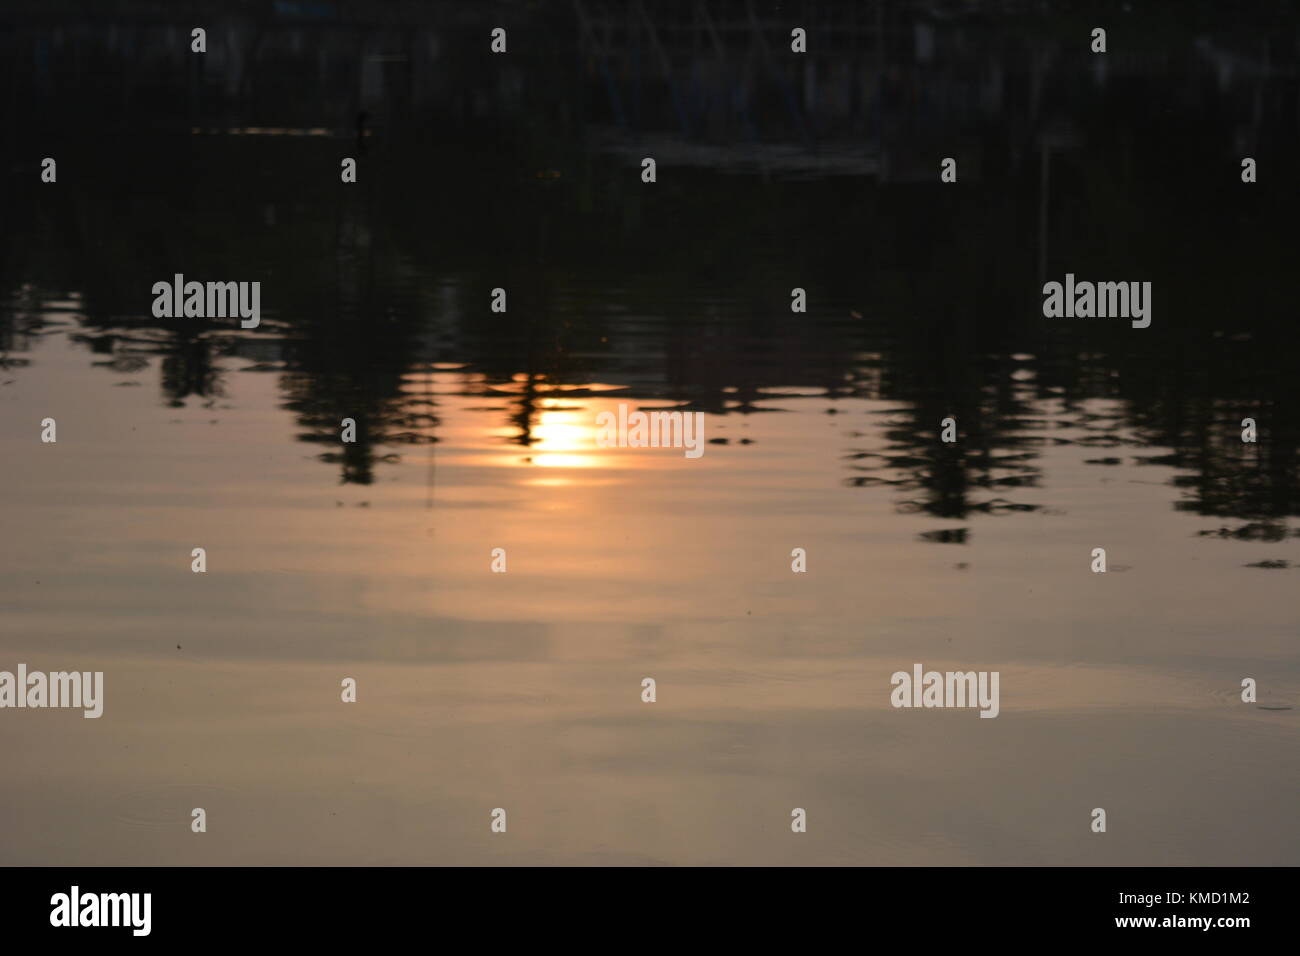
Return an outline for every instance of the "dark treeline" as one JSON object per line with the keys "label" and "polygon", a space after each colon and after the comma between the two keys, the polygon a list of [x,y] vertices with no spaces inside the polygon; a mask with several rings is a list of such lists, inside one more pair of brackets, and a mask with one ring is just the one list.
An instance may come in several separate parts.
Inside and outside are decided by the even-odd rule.
{"label": "dark treeline", "polygon": [[[410,386],[434,363],[464,364],[526,447],[537,401],[553,384],[624,383],[633,399],[669,398],[712,413],[749,414],[785,387],[892,401],[888,456],[845,448],[845,482],[897,485],[899,506],[951,518],[1018,507],[1015,489],[1035,484],[1045,431],[1041,402],[1055,399],[1103,463],[1124,456],[1185,467],[1175,506],[1267,525],[1300,511],[1293,271],[1299,22],[1291,5],[1097,4],[585,2],[487,5],[279,0],[257,3],[10,3],[0,17],[4,108],[0,340],[7,375],[20,374],[32,338],[49,333],[47,304],[78,293],[77,336],[96,360],[128,374],[154,367],[165,403],[217,402],[236,368],[278,375],[284,404],[346,481],[366,483],[402,445],[436,440],[437,406]],[[150,286],[173,275],[263,282],[263,325],[247,333],[232,321],[152,318]],[[1041,284],[1064,277],[1153,282],[1153,325],[1138,331],[1122,320],[1044,319]],[[341,417],[358,420],[358,443],[334,445]],[[1085,415],[1084,401],[1116,399],[1120,415]],[[962,443],[940,444],[939,421],[959,421]],[[1261,443],[1241,444],[1242,417],[1259,420]],[[1088,51],[1093,26],[1108,29],[1108,53]],[[42,157],[57,158],[58,184],[39,182]],[[958,183],[939,183],[940,159],[957,159]],[[339,182],[340,160],[358,159],[358,183]],[[808,313],[790,313],[791,288],[807,289]],[[490,53],[489,31],[507,29],[508,53]],[[808,54],[790,52],[792,28],[808,30]],[[207,30],[207,54],[190,53],[190,29]],[[1258,160],[1259,182],[1241,183],[1242,157]],[[641,183],[641,157],[657,159],[658,182]],[[488,309],[494,287],[508,290],[508,313]],[[509,381],[525,384],[505,398],[489,388]]]}

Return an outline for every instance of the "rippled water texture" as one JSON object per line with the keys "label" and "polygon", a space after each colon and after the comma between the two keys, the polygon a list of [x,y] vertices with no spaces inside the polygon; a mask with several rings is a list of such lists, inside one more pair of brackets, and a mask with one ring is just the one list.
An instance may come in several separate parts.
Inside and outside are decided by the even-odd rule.
{"label": "rippled water texture", "polygon": [[[1108,54],[1087,51],[1096,11],[974,4],[610,4],[507,5],[492,14],[460,4],[15,4],[1,14],[0,261],[0,669],[104,671],[106,711],[0,710],[0,864],[1296,864],[1300,708],[1296,262],[1297,28],[1291,12],[1211,14],[1185,4],[1107,8]],[[1152,282],[1152,324],[1042,317],[1042,284],[1070,272],[1083,279]],[[178,273],[197,280],[261,281],[262,324],[153,316],[151,286]],[[1001,713],[890,707],[891,673],[925,668],[1001,672]],[[706,452],[598,447],[595,416],[619,406],[704,412]],[[505,24],[510,52],[489,54],[488,30]],[[209,53],[189,53],[189,29],[207,25]],[[794,25],[809,29],[808,55],[788,52]],[[958,159],[958,183],[939,183],[941,158]],[[342,157],[358,159],[358,183],[340,183]],[[1241,183],[1241,157],[1258,159],[1258,183]],[[208,833],[190,833],[191,808],[207,810]],[[489,832],[494,807],[508,809],[508,833]],[[57,183],[39,182],[44,156],[57,158]],[[1107,809],[1108,833],[1090,832],[1092,808]],[[359,441],[339,443],[341,419],[355,419]],[[492,548],[507,550],[508,573],[490,572]],[[657,158],[657,183],[641,182],[642,157]],[[959,442],[939,441],[943,418],[956,418]],[[793,807],[807,809],[808,833],[791,833]],[[1244,417],[1258,421],[1259,443],[1240,441]],[[791,573],[792,548],[807,549],[807,573]],[[340,701],[342,678],[357,679],[357,703]],[[792,288],[806,289],[808,312],[791,313]],[[207,573],[190,572],[194,547],[207,549]],[[57,443],[40,442],[43,418],[57,420]]]}

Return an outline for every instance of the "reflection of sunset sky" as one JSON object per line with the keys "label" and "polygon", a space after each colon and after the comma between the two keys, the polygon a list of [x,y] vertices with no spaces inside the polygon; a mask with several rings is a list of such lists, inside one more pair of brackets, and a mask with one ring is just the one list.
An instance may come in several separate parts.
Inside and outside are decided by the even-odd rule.
{"label": "reflection of sunset sky", "polygon": [[[624,390],[600,382],[538,391],[525,446],[510,420],[519,382],[485,390],[479,377],[462,367],[411,372],[402,393],[423,408],[430,400],[439,424],[415,426],[438,443],[381,445],[374,485],[340,485],[316,447],[295,441],[294,413],[279,407],[276,376],[225,367],[226,396],[212,406],[161,407],[152,388],[114,388],[117,381],[147,380],[152,370],[88,369],[85,352],[57,333],[42,338],[4,395],[14,420],[58,418],[61,440],[38,456],[26,453],[22,434],[5,433],[10,466],[3,479],[16,539],[27,543],[10,557],[11,569],[59,564],[127,575],[113,590],[86,578],[88,593],[64,592],[67,613],[115,592],[114,606],[151,608],[160,597],[149,584],[193,538],[209,542],[211,591],[235,573],[274,606],[278,590],[290,604],[489,619],[502,612],[501,582],[520,603],[511,614],[541,621],[688,619],[704,615],[872,620],[979,615],[985,640],[1006,639],[987,617],[1034,623],[1070,613],[1185,621],[1198,629],[1212,595],[1256,594],[1264,639],[1268,614],[1281,629],[1289,614],[1266,596],[1286,582],[1242,565],[1259,559],[1260,544],[1195,537],[1206,521],[1168,506],[1176,467],[1132,461],[1102,468],[1087,463],[1103,453],[1088,445],[1049,445],[1039,455],[1040,480],[1030,487],[972,489],[971,501],[1013,500],[1040,510],[939,519],[907,508],[912,462],[893,462],[898,403],[801,395],[794,388],[755,403],[775,414],[705,414],[706,438],[726,439],[691,461],[675,449],[597,448],[595,416],[625,400]],[[1032,403],[1019,435],[1085,440],[1118,409],[1098,399],[1071,410],[1051,400]],[[1059,588],[1099,541],[1124,570],[1109,576],[1105,610],[1087,587]],[[966,546],[929,544],[918,533],[959,526],[969,529]],[[483,574],[490,548],[501,546],[511,555],[508,577]],[[807,547],[812,574],[789,578],[789,551]],[[846,462],[881,480],[861,488],[845,482]],[[1187,576],[1199,581],[1197,601],[1184,600]],[[1217,570],[1202,582],[1203,561]]]}
{"label": "reflection of sunset sky", "polygon": [[[1300,360],[1294,315],[1295,166],[1295,52],[1276,40],[1276,10],[1139,18],[1098,70],[1073,18],[900,3],[848,18],[815,4],[807,56],[797,61],[743,15],[668,27],[657,4],[582,4],[590,30],[564,5],[515,5],[509,57],[486,52],[489,5],[354,3],[348,21],[274,9],[212,21],[210,52],[195,70],[180,0],[175,18],[14,14],[3,32],[10,136],[0,185],[0,665],[104,670],[106,714],[0,713],[0,820],[21,821],[0,842],[1,863],[673,863],[1292,864],[1300,857],[1296,576],[1300,561]],[[1040,283],[1065,274],[1153,282],[1153,326],[1042,320]],[[912,666],[1001,672],[1001,716],[892,711],[888,677]],[[152,319],[149,287],[172,276],[262,282],[262,326]],[[597,446],[597,415],[619,407],[701,412],[705,451]],[[222,836],[196,844],[176,810],[203,800]],[[1111,806],[1118,839],[1090,840],[1085,812]],[[483,808],[511,807],[510,843],[489,838]],[[1243,676],[1258,679],[1263,702],[1297,709],[1260,710],[1238,700]],[[1261,156],[1259,183],[1237,180],[1240,151]],[[357,706],[337,703],[341,675],[359,678]],[[45,154],[59,157],[58,185],[36,185]],[[790,840],[792,806],[809,808],[810,832]],[[937,182],[939,156],[958,157],[959,183]],[[1262,441],[1243,446],[1239,422],[1257,418]],[[653,709],[638,700],[643,677],[659,681]],[[641,157],[657,157],[658,182],[640,181]],[[38,442],[43,418],[58,420],[58,443]],[[1111,571],[1088,572],[1095,547],[1105,547]],[[961,440],[939,442],[940,421],[952,416]],[[341,419],[355,419],[358,442],[339,443]],[[196,546],[207,549],[208,573],[189,573]],[[807,574],[790,572],[794,547],[807,550]],[[356,158],[356,183],[339,182],[342,159]],[[494,548],[508,552],[508,573],[490,571]]]}
{"label": "reflection of sunset sky", "polygon": [[[1284,815],[1297,773],[1291,712],[1241,711],[1223,681],[1224,632],[1276,700],[1300,691],[1287,579],[1242,568],[1258,545],[1193,537],[1206,522],[1167,507],[1172,466],[1086,466],[1093,449],[1063,445],[1043,451],[1043,482],[1021,496],[1053,512],[971,517],[969,546],[933,546],[916,531],[951,523],[895,509],[892,487],[847,487],[841,480],[845,447],[887,452],[897,403],[785,395],[780,415],[707,416],[709,434],[754,441],[711,446],[698,462],[666,449],[595,449],[592,421],[620,389],[572,389],[539,399],[533,446],[518,446],[464,368],[412,373],[406,394],[436,398],[438,444],[380,448],[402,454],[369,486],[338,486],[278,403],[275,375],[230,371],[227,398],[215,407],[164,408],[150,389],[112,387],[139,374],[88,369],[84,351],[51,334],[3,396],[14,421],[59,418],[60,442],[40,449],[13,429],[0,435],[8,539],[0,570],[7,659],[51,667],[73,661],[108,675],[104,737],[27,712],[0,725],[16,785],[0,794],[0,809],[29,819],[67,816],[68,849],[56,849],[31,827],[8,842],[7,859],[194,863],[194,846],[170,831],[174,801],[200,796],[231,832],[201,849],[203,861],[538,862],[1029,862],[1043,853],[1097,863],[1096,848],[1057,819],[1082,786],[1137,802],[1182,827],[1218,812],[1226,843],[1194,850],[1153,830],[1107,854],[1132,862],[1287,858],[1288,840],[1261,839],[1244,812],[1240,779],[1250,779],[1253,815]],[[917,660],[929,667],[995,667],[1002,672],[1003,714],[994,722],[954,714],[900,721],[888,705],[888,674]],[[442,819],[478,818],[482,791],[501,794],[520,830],[508,856],[467,827],[433,826],[417,808],[434,800]],[[769,840],[768,801],[818,808],[808,843],[791,846]],[[100,769],[47,793],[50,750]],[[1028,433],[1086,436],[1051,402],[1039,405]],[[331,709],[340,672],[358,677],[362,706],[340,714]],[[1132,570],[1101,576],[1084,571],[1095,541]],[[636,709],[640,678],[651,673],[660,683],[655,722]],[[978,822],[1001,818],[1009,805],[1032,848]],[[209,574],[189,574],[189,547],[208,548]],[[808,549],[809,574],[789,573],[789,550]],[[491,548],[507,548],[509,573],[488,571]],[[1085,411],[1104,419],[1116,406],[1097,400]],[[80,813],[73,791],[104,811]]]}

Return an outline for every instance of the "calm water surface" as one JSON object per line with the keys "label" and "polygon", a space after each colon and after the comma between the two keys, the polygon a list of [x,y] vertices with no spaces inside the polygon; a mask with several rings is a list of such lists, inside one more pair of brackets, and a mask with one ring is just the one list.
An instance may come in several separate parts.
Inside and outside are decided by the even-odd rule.
{"label": "calm water surface", "polygon": [[[120,3],[88,20],[36,5],[6,15],[0,254],[0,668],[103,670],[105,715],[17,709],[0,714],[0,864],[1296,864],[1300,699],[1300,475],[1294,282],[1298,108],[1294,17],[1224,22],[1180,8],[1112,15],[1110,58],[1090,58],[1082,19],[1001,10],[941,17],[906,3],[809,13],[810,56],[791,62],[786,14],[773,5],[665,5],[652,15],[601,4],[516,9],[508,59],[486,54],[487,19],[446,6],[275,5],[232,13]],[[912,666],[1001,671],[1001,716],[891,708],[889,674]],[[705,412],[705,455],[596,447],[595,415],[620,404]],[[1153,281],[1153,324],[1042,318],[1040,288],[1064,277]],[[174,275],[262,282],[263,322],[152,318],[150,286]],[[201,13],[213,38],[205,61],[188,55],[188,28]],[[938,184],[940,157],[958,157],[959,184]],[[340,157],[359,157],[359,183],[338,183]],[[1259,183],[1240,183],[1242,155],[1259,157]],[[491,808],[508,808],[509,834],[489,833]],[[808,809],[809,833],[791,836],[790,808]],[[1259,706],[1239,701],[1241,678],[1259,681]],[[45,155],[58,158],[58,184],[37,180]],[[1260,443],[1240,442],[1241,418],[1258,419]],[[189,832],[190,808],[207,809],[209,833]],[[639,182],[644,155],[658,157],[658,183]],[[1109,574],[1088,573],[1094,547],[1107,549]],[[938,441],[944,417],[957,418],[961,442]],[[358,443],[337,442],[342,417],[358,422]],[[793,287],[808,289],[808,313],[789,312]],[[208,573],[190,573],[191,548],[207,549]],[[357,704],[338,701],[344,676],[358,680]],[[808,550],[808,574],[790,573],[793,547]],[[58,420],[57,444],[38,441],[44,417]],[[492,288],[508,289],[508,313],[489,310]],[[488,570],[496,547],[508,550],[508,574]],[[657,679],[658,702],[640,703],[645,676]],[[1100,805],[1111,832],[1088,831]]]}

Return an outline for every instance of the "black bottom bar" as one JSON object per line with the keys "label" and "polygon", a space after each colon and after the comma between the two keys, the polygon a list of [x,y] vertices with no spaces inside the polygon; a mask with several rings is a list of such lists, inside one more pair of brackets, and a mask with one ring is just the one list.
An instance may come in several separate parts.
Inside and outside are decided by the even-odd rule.
{"label": "black bottom bar", "polygon": [[[497,943],[516,934],[537,946],[560,939],[676,943],[701,936],[809,943],[845,933],[859,940],[1010,942],[1103,936],[1145,942],[1204,938],[1229,945],[1285,932],[1295,871],[1281,868],[1082,868],[752,870],[594,873],[587,870],[370,868],[300,869],[31,868],[2,870],[6,938],[75,936],[78,944],[142,939],[215,942],[290,941],[298,945],[356,940],[373,945],[434,928]],[[71,922],[74,885],[78,922],[118,922],[118,926],[51,925]],[[149,894],[146,922],[143,898],[104,894]]]}

